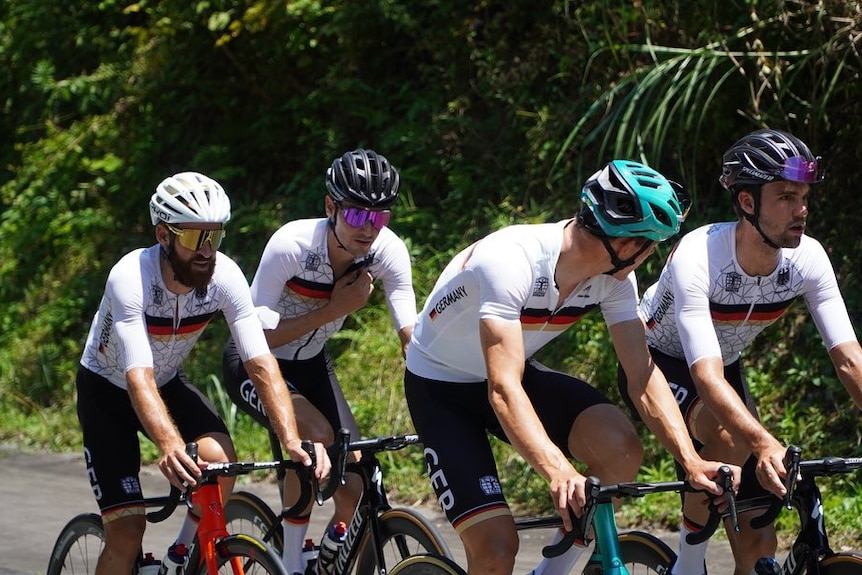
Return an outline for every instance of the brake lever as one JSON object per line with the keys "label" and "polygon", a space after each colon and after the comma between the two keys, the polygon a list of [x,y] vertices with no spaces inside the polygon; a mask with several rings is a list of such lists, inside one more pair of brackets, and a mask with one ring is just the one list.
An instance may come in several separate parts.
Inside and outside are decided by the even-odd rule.
{"label": "brake lever", "polygon": [[787,510],[792,509],[791,501],[795,488],[797,477],[799,473],[801,457],[801,448],[795,445],[791,445],[787,449],[784,462],[787,473],[785,481],[786,494],[784,500],[784,505]]}
{"label": "brake lever", "polygon": [[719,479],[724,492],[725,498],[728,505],[728,511],[732,526],[734,532],[740,532],[740,527],[738,517],[738,513],[735,494],[733,490],[733,476],[729,466],[724,465],[719,468],[718,480]]}

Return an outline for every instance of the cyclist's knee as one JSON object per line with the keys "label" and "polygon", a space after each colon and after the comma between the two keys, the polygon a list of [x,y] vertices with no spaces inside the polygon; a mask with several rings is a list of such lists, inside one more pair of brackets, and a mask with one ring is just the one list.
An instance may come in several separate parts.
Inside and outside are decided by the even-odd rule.
{"label": "cyclist's knee", "polygon": [[519,541],[513,526],[494,525],[494,520],[479,523],[463,532],[461,536],[467,558],[469,573],[486,575],[497,574],[510,574],[513,570],[519,546]]}
{"label": "cyclist's knee", "polygon": [[572,455],[587,464],[591,474],[597,475],[603,482],[630,481],[636,476],[643,457],[643,448],[635,428],[619,409],[613,406],[604,404],[590,408],[579,417],[572,429],[569,442]]}
{"label": "cyclist's knee", "polygon": [[113,556],[118,557],[122,561],[135,558],[141,546],[146,525],[146,520],[144,514],[111,519],[109,515],[103,519],[108,522],[104,523],[105,537],[105,547]]}

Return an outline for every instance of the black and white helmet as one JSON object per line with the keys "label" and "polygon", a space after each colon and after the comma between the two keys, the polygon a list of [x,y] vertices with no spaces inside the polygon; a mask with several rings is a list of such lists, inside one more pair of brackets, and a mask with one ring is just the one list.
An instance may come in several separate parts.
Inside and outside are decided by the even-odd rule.
{"label": "black and white helmet", "polygon": [[166,178],[157,187],[149,203],[150,213],[153,226],[163,221],[169,224],[194,223],[225,223],[231,218],[231,208],[230,201],[223,187],[216,181],[202,174],[195,172],[182,172]]}
{"label": "black and white helmet", "polygon": [[346,153],[334,161],[326,173],[326,188],[329,195],[337,202],[348,201],[361,207],[372,209],[385,209],[393,205],[397,199],[399,188],[399,175],[397,169],[383,156],[369,149],[358,149]]}
{"label": "black and white helmet", "polygon": [[719,180],[723,187],[735,194],[744,189],[758,188],[763,185],[775,181],[789,181],[812,184],[819,183],[825,179],[825,173],[821,165],[821,158],[814,156],[806,144],[792,134],[774,129],[761,129],[748,134],[736,142],[724,153],[722,170]]}

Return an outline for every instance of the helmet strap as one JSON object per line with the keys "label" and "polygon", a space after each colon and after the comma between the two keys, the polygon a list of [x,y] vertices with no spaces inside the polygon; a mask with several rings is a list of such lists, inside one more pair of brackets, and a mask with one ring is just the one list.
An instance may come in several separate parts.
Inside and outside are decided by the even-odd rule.
{"label": "helmet strap", "polygon": [[599,236],[606,250],[611,258],[611,262],[614,267],[610,270],[604,273],[604,275],[612,275],[620,271],[633,265],[639,256],[651,247],[652,241],[645,241],[641,247],[634,255],[629,258],[624,260],[620,258],[618,254],[614,249],[610,242],[608,236],[603,235]]}
{"label": "helmet strap", "polygon": [[[740,210],[744,219],[748,221],[758,232],[766,245],[777,250],[781,248],[765,234],[759,223],[760,203],[761,205],[760,189],[756,193],[749,191],[752,196],[754,204],[754,210],[752,214],[747,213],[740,205]],[[737,194],[737,204],[739,202]]]}

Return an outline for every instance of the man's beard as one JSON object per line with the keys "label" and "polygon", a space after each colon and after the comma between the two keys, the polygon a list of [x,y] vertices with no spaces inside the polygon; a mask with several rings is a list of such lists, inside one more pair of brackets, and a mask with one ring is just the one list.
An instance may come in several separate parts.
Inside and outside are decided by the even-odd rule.
{"label": "man's beard", "polygon": [[209,284],[214,273],[215,265],[215,257],[210,258],[206,269],[202,271],[192,267],[192,260],[186,261],[181,261],[175,253],[169,260],[172,269],[176,280],[186,286],[197,290],[206,288]]}

